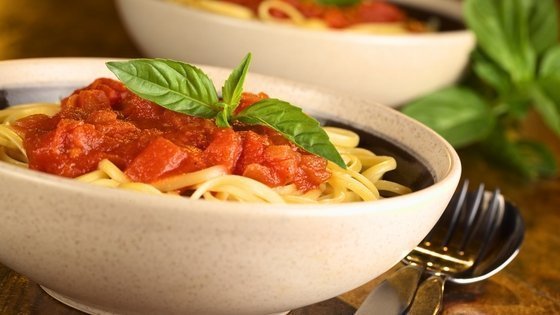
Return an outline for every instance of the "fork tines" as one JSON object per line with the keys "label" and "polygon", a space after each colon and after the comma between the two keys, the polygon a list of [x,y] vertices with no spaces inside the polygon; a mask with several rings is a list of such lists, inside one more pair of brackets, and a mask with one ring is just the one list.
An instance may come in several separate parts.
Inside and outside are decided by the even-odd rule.
{"label": "fork tines", "polygon": [[498,188],[491,192],[485,190],[484,184],[480,184],[474,192],[468,192],[469,183],[467,179],[453,196],[439,221],[422,242],[407,258],[410,262],[424,265],[427,270],[433,273],[444,274],[449,271],[455,274],[474,270],[483,261],[485,256],[492,252],[492,241],[495,237],[504,215],[504,200]]}

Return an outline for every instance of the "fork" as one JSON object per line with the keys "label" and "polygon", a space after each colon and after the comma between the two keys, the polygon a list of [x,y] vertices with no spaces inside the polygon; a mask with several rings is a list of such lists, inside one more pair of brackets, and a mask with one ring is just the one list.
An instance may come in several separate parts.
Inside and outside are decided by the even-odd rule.
{"label": "fork", "polygon": [[[489,192],[485,191],[484,184],[480,184],[473,195],[468,199],[468,179],[463,184],[458,194],[453,195],[456,200],[452,200],[443,215],[435,226],[418,246],[402,261],[406,264],[420,265],[424,271],[432,275],[424,281],[416,293],[415,302],[409,309],[408,314],[436,314],[441,310],[445,280],[451,278],[458,283],[469,283],[482,280],[478,277],[470,277],[487,255],[489,248],[503,219],[505,209],[499,189]],[[418,304],[416,300],[422,301]]]}
{"label": "fork", "polygon": [[[467,179],[454,195],[439,221],[421,243],[402,260],[408,266],[401,269],[387,279],[367,297],[355,315],[372,314],[401,314],[404,310],[411,314],[437,314],[441,309],[445,281],[465,284],[483,280],[498,272],[514,258],[523,239],[524,227],[517,208],[506,202],[498,189],[491,192],[485,191],[484,184],[480,184],[474,193],[468,192],[469,183]],[[418,282],[422,274],[429,275],[416,291]],[[413,299],[414,303],[408,308]]]}

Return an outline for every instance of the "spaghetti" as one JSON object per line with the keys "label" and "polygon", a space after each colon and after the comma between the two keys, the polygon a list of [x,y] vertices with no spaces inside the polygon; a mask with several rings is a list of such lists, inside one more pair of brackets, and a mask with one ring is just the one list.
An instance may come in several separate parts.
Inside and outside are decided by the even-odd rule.
{"label": "spaghetti", "polygon": [[407,17],[404,12],[393,5],[383,1],[373,0],[365,0],[353,6],[343,8],[331,6],[322,6],[311,1],[299,0],[258,0],[254,1],[236,0],[167,0],[174,2],[219,14],[246,20],[256,19],[264,22],[286,24],[310,29],[323,30],[331,30],[335,29],[340,31],[370,34],[385,34],[390,35],[433,32],[437,27],[436,22],[425,23]]}
{"label": "spaghetti", "polygon": [[[410,192],[410,189],[400,184],[382,179],[384,174],[396,168],[396,162],[393,157],[379,156],[368,150],[358,147],[359,137],[355,132],[344,129],[325,126],[325,130],[347,164],[346,170],[329,161],[325,169],[331,174],[326,180],[311,189],[301,189],[294,183],[272,187],[258,180],[235,174],[226,166],[219,164],[188,172],[176,173],[149,181],[135,181],[129,176],[130,172],[120,168],[109,158],[104,158],[97,162],[95,169],[73,177],[79,181],[107,187],[120,188],[155,194],[179,195],[193,199],[226,200],[249,202],[294,203],[330,203],[375,200],[381,198],[380,191],[386,191],[392,194],[404,194]],[[25,143],[25,139],[18,124],[26,120],[35,125],[43,117],[52,117],[61,111],[59,104],[36,103],[11,107],[0,111],[0,159],[5,162],[25,168],[29,168],[28,153]],[[65,141],[71,141],[64,137]],[[69,154],[74,154],[71,150]]]}

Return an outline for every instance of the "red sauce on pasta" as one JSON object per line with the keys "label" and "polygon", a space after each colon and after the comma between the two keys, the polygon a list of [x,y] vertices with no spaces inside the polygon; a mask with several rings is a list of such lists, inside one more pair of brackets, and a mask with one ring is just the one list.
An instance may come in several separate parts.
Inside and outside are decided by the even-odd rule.
{"label": "red sauce on pasta", "polygon": [[[355,25],[365,23],[385,23],[404,22],[408,19],[406,13],[401,9],[394,5],[383,0],[367,0],[361,1],[357,4],[345,7],[330,6],[318,4],[315,0],[281,0],[291,5],[301,13],[306,18],[313,18],[323,20],[331,28],[346,28]],[[244,6],[256,13],[260,4],[264,0],[221,0]],[[422,32],[426,30],[421,22],[407,23],[408,30],[412,32]],[[286,18],[283,12],[271,10],[271,15],[277,18]]]}
{"label": "red sauce on pasta", "polygon": [[[231,128],[218,128],[213,121],[173,112],[135,95],[117,81],[101,78],[84,88],[76,91],[61,102],[61,110],[56,116],[37,115],[29,116],[14,123],[13,127],[23,137],[30,168],[67,177],[75,177],[95,170],[102,159],[108,159],[125,172],[133,181],[149,183],[177,174],[192,172],[216,165],[223,165],[229,173],[250,177],[272,187],[294,183],[301,192],[315,188],[330,177],[326,160],[299,149],[273,130],[263,127],[237,124]],[[240,107],[246,107],[267,96],[262,93],[258,94],[244,93]]]}

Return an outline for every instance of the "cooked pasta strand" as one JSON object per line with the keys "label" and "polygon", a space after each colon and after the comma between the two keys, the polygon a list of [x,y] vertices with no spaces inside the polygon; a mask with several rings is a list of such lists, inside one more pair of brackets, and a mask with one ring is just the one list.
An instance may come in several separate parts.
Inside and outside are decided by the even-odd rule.
{"label": "cooked pasta strand", "polygon": [[[228,1],[216,0],[168,0],[168,1],[223,15],[247,20],[252,19],[257,19],[262,21],[282,24],[287,25],[294,25],[303,28],[326,31],[326,30],[366,34],[401,35],[415,33],[436,32],[439,27],[438,22],[431,21],[423,22],[413,19],[408,19],[391,22],[360,22],[359,15],[348,26],[330,26],[325,15],[321,15],[322,10],[321,5],[311,9],[313,14],[305,13],[294,2],[279,0],[263,0],[256,4],[256,15],[253,11],[252,7],[246,6]],[[353,11],[344,10],[338,12],[342,16],[348,16],[349,12],[355,12]],[[309,3],[305,1],[301,1],[303,5],[308,7]],[[358,7],[355,11],[361,12]]]}
{"label": "cooked pasta strand", "polygon": [[77,177],[74,179],[84,182],[91,183],[101,179],[109,179],[109,176],[103,171],[98,169],[96,170]]}
{"label": "cooked pasta strand", "polygon": [[[330,178],[317,189],[302,192],[293,184],[272,188],[251,178],[229,174],[225,167],[221,165],[213,166],[194,172],[167,177],[151,183],[134,182],[110,160],[104,159],[99,162],[97,169],[74,178],[79,181],[107,187],[125,189],[151,194],[180,195],[188,196],[192,199],[222,200],[248,202],[291,203],[332,203],[375,200],[381,198],[379,191],[387,192],[391,194],[405,194],[411,192],[408,187],[383,179],[384,175],[397,167],[395,159],[389,156],[378,156],[369,150],[357,147],[360,137],[353,131],[332,127],[325,127],[325,130],[347,165],[346,170],[329,161],[326,169],[331,172]],[[13,129],[11,124],[18,119],[37,114],[52,115],[59,111],[59,105],[42,103],[11,107],[0,111],[0,161],[27,168],[27,157],[21,136]]]}
{"label": "cooked pasta strand", "polygon": [[99,162],[98,169],[102,171],[110,178],[122,184],[131,182],[130,181],[130,179],[115,165],[110,161],[106,159],[103,159],[103,160]]}
{"label": "cooked pasta strand", "polygon": [[244,201],[255,201],[259,198],[265,201],[273,203],[284,203],[284,201],[280,195],[271,188],[257,181],[246,177],[235,175],[226,175],[211,179],[199,185],[191,196],[192,199],[197,199],[201,197],[204,192],[211,191],[226,191]]}
{"label": "cooked pasta strand", "polygon": [[187,187],[191,187],[199,184],[204,183],[214,178],[226,175],[227,173],[226,168],[220,165],[216,165],[199,171],[170,177],[152,183],[154,187],[155,187],[162,191],[171,191],[181,189]]}
{"label": "cooked pasta strand", "polygon": [[[261,20],[266,21],[270,21],[284,23],[289,23],[297,25],[301,25],[305,23],[306,19],[297,9],[290,4],[280,0],[266,0],[262,1],[258,8],[258,15]],[[282,19],[277,18],[271,14],[272,10],[280,12],[288,18]]]}

